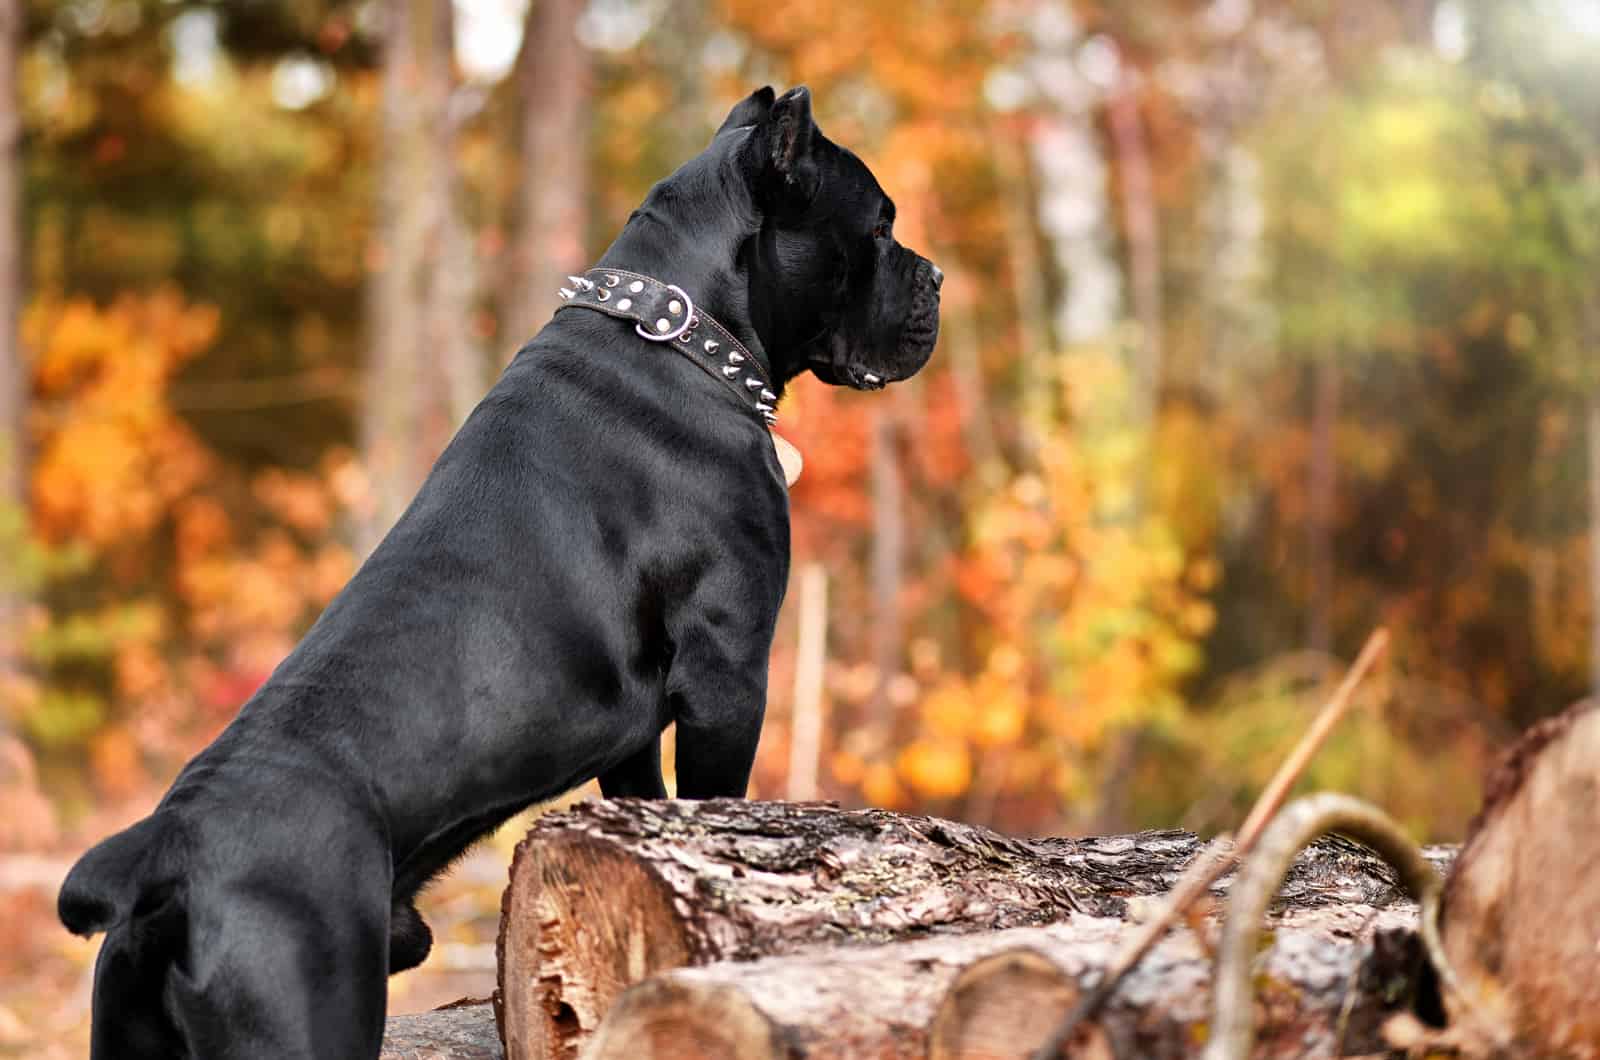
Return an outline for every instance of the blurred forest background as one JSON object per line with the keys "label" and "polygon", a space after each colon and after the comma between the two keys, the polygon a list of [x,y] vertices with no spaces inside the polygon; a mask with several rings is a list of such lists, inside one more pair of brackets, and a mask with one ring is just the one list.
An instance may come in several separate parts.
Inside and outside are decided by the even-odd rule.
{"label": "blurred forest background", "polygon": [[[184,759],[218,731],[293,644],[406,502],[445,440],[523,340],[548,320],[562,276],[593,261],[652,183],[702,147],[731,104],[760,84],[810,84],[823,130],[867,159],[899,206],[898,235],[946,270],[942,342],[927,371],[879,396],[798,384],[779,426],[808,459],[793,495],[795,576],[776,644],[768,721],[752,796],[824,798],[932,812],[1022,833],[1229,825],[1373,625],[1394,631],[1393,660],[1308,780],[1373,797],[1431,840],[1460,834],[1488,756],[1521,727],[1587,693],[1600,651],[1600,3],[1595,0],[531,0],[0,0],[0,892],[0,1051],[42,1056],[82,1028],[92,948],[54,926],[54,882],[84,844],[145,811]],[[441,943],[429,965],[492,978],[491,934],[504,862],[491,857],[430,899]]]}

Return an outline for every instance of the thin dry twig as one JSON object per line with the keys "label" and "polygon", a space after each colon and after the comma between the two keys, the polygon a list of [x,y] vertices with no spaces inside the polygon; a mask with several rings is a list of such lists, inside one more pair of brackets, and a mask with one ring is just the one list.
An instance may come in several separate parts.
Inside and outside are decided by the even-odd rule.
{"label": "thin dry twig", "polygon": [[1032,1055],[1031,1060],[1056,1060],[1081,1023],[1093,1017],[1125,977],[1184,914],[1189,907],[1255,846],[1266,826],[1281,807],[1291,788],[1348,710],[1356,688],[1388,648],[1389,633],[1381,627],[1370,635],[1355,663],[1258,798],[1230,850],[1226,849],[1226,836],[1216,837],[1193,861],[1178,882],[1161,914],[1146,922],[1122,948],[1095,987],[1084,994],[1048,1038]]}

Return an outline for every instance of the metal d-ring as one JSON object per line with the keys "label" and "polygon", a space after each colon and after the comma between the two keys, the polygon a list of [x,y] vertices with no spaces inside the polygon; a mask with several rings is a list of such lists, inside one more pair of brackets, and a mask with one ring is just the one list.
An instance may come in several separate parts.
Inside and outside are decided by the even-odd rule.
{"label": "metal d-ring", "polygon": [[669,342],[675,340],[687,330],[694,316],[694,309],[691,299],[681,288],[675,285],[666,285],[668,290],[677,294],[684,301],[684,320],[679,327],[666,333],[658,334],[646,330],[640,324],[636,323],[636,333],[642,337],[655,342]]}

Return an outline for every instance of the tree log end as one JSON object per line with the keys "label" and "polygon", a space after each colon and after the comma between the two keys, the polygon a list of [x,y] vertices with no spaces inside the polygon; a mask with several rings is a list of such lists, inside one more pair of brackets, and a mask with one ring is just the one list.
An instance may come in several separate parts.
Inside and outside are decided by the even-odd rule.
{"label": "tree log end", "polygon": [[582,1055],[584,1060],[779,1060],[788,1056],[778,1029],[738,990],[724,985],[689,982],[675,977],[662,977],[635,985],[622,996]]}
{"label": "tree log end", "polygon": [[[939,1005],[930,1028],[929,1060],[1013,1060],[1026,1056],[1049,1036],[1062,1015],[1076,1006],[1081,993],[1075,979],[1048,957],[1033,949],[1019,948],[978,960],[960,973]],[[1100,1029],[1085,1023],[1061,1054],[1074,1060],[1111,1060],[1113,1054]]]}
{"label": "tree log end", "polygon": [[1594,985],[1600,980],[1600,767],[1600,708],[1587,701],[1534,727],[1510,750],[1489,781],[1484,804],[1447,882],[1441,928],[1445,951],[1463,989],[1453,1005],[1447,994],[1452,1029],[1480,1052],[1589,1060],[1600,1057],[1600,1011],[1594,1004]]}
{"label": "tree log end", "polygon": [[582,1042],[599,1027],[615,999],[630,985],[660,970],[681,966],[689,960],[689,944],[669,890],[646,864],[625,855],[608,842],[577,834],[562,834],[518,846],[504,898],[498,949],[497,1019],[508,1059],[575,1057]]}

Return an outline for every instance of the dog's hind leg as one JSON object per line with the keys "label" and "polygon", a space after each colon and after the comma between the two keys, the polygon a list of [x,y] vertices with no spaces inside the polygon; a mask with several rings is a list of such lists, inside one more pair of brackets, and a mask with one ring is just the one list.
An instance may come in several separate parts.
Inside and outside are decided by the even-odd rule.
{"label": "dog's hind leg", "polygon": [[602,793],[606,798],[633,797],[663,799],[668,796],[662,773],[660,736],[651,740],[639,751],[600,776],[599,781]]}
{"label": "dog's hind leg", "polygon": [[146,967],[137,959],[129,936],[130,928],[125,923],[110,930],[96,959],[92,1000],[93,1018],[90,1052],[91,1060],[173,1060],[191,1055],[183,1039],[165,1011],[163,993],[166,980],[166,953]]}
{"label": "dog's hind leg", "polygon": [[388,970],[390,975],[416,967],[424,961],[431,950],[432,932],[416,908],[413,900],[392,904],[389,931],[389,959]]}

